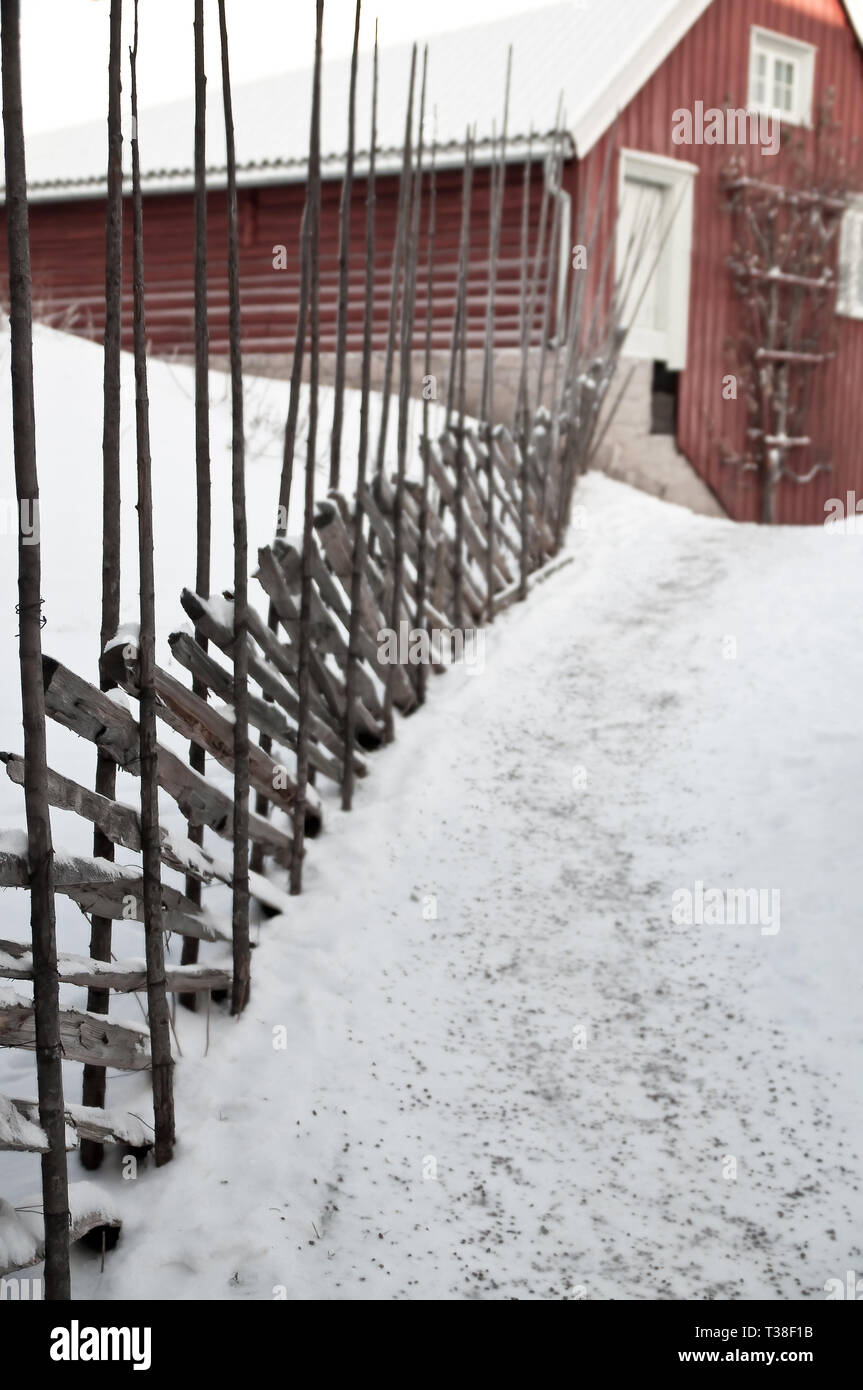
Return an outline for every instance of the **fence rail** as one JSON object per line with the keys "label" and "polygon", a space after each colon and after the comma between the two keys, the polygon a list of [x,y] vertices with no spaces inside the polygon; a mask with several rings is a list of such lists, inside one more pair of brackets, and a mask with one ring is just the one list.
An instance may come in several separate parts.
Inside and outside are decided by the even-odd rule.
{"label": "fence rail", "polygon": [[[41,651],[40,545],[19,546],[25,750],[0,754],[10,780],[24,787],[28,832],[0,843],[0,886],[30,889],[30,945],[0,940],[0,979],[32,987],[33,997],[0,988],[0,1046],[36,1051],[39,1101],[0,1098],[0,1147],[42,1154],[44,1227],[0,1201],[0,1266],[25,1267],[45,1255],[47,1297],[69,1298],[68,1237],[95,1233],[107,1246],[116,1239],[120,1217],[100,1195],[69,1187],[65,1153],[79,1146],[85,1168],[98,1167],[105,1143],[153,1151],[157,1166],[173,1157],[174,1124],[169,994],[193,1010],[201,997],[230,995],[233,1014],[245,1008],[250,967],[249,898],[269,917],[288,918],[310,843],[327,834],[321,785],[332,783],[349,811],[356,779],[371,774],[375,751],[396,736],[395,714],[420,718],[428,671],[443,672],[461,643],[566,561],[561,549],[575,485],[609,422],[608,393],[625,336],[616,307],[627,300],[579,207],[577,238],[588,246],[593,279],[561,277],[561,173],[570,143],[560,124],[541,146],[542,176],[529,141],[520,193],[508,188],[505,152],[511,62],[507,68],[502,139],[494,141],[490,171],[473,184],[476,132],[466,131],[461,186],[460,216],[449,201],[437,217],[436,144],[424,144],[426,68],[413,51],[393,248],[384,279],[376,271],[377,43],[375,47],[364,257],[350,256],[351,153],[346,163],[336,274],[331,237],[321,236],[321,0],[318,5],[306,205],[291,280],[295,313],[282,315],[268,274],[247,276],[241,302],[236,170],[224,0],[218,3],[227,162],[227,289],[208,286],[203,0],[195,0],[196,170],[194,284],[180,287],[194,309],[196,526],[195,566],[179,602],[194,631],[172,631],[166,653],[155,653],[154,547],[147,366],[148,322],[174,312],[145,292],[144,223],[137,122],[137,2],[131,63],[133,276],[124,284],[121,146],[121,0],[111,0],[104,314],[83,304],[104,336],[102,593],[98,686]],[[3,73],[10,279],[17,499],[32,510],[38,496],[32,378],[32,302],[16,0],[3,0]],[[270,318],[293,354],[276,536],[247,560],[242,314]],[[210,570],[209,303],[217,319],[227,313],[231,362],[233,574],[229,589],[215,594]],[[119,631],[120,507],[120,346],[130,303],[134,345],[140,629]],[[408,418],[416,348],[424,348],[424,384],[431,381],[431,353],[447,348],[446,428],[433,438],[424,388],[418,476],[408,467]],[[362,347],[362,400],[355,493],[348,497],[340,475],[347,352]],[[81,737],[98,750],[95,792],[46,764],[46,718]],[[314,497],[320,358],[333,345],[336,361],[328,495]],[[151,1072],[154,1109],[140,1118],[110,1108],[105,1090],[108,1067]],[[301,546],[287,538],[304,370],[310,385]],[[89,955],[58,951],[52,912],[56,892],[91,917]],[[511,430],[494,411],[495,350],[505,343],[519,349],[520,374]],[[53,851],[49,807],[71,813],[93,829],[93,855]],[[372,356],[386,330],[378,442],[368,437]],[[111,958],[112,923],[141,923],[142,958]],[[466,418],[466,361],[477,348],[483,360],[479,421]],[[65,1105],[59,1059],[84,1064],[83,1107]],[[112,996],[147,993],[145,1027],[111,1015]],[[116,770],[140,779],[140,811],[116,800]],[[87,988],[87,1009],[59,1007],[59,984]],[[488,224],[488,256],[476,274],[476,226]],[[163,960],[167,932],[183,939],[180,965]],[[203,901],[214,890],[231,890],[231,916]],[[521,225],[501,227],[505,208],[521,202]],[[114,863],[116,848],[141,855],[141,868]],[[609,178],[612,139],[603,154],[599,206]],[[386,453],[390,412],[398,423],[395,456]],[[184,875],[183,890],[161,882],[162,867]],[[220,947],[216,960],[197,961],[201,940]],[[351,292],[363,294],[361,341]],[[353,151],[355,91],[351,88],[348,140]],[[189,742],[188,759],[169,746],[177,736]]]}

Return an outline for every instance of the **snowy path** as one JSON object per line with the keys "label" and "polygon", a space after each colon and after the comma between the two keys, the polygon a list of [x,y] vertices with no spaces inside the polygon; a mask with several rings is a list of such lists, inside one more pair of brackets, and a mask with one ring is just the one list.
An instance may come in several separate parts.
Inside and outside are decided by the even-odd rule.
{"label": "snowy path", "polygon": [[[494,630],[483,674],[451,673],[433,684],[431,707],[401,725],[396,746],[377,757],[353,817],[331,813],[329,833],[310,849],[306,894],[291,917],[263,927],[249,1014],[239,1027],[220,1016],[204,1061],[200,1020],[185,1018],[178,1096],[182,1143],[172,1168],[125,1184],[126,1235],[101,1276],[86,1255],[77,1257],[77,1293],[113,1297],[298,1298],[824,1298],[823,1285],[863,1259],[855,1056],[860,1044],[858,913],[861,750],[858,737],[862,592],[858,542],[813,531],[767,533],[704,520],[592,477],[581,492],[586,529],[573,535],[576,560]],[[709,885],[781,889],[781,930],[769,936],[756,925],[673,928],[670,895],[699,878]],[[287,1049],[272,1046],[277,1026],[287,1028]],[[737,659],[722,655],[728,636],[737,638]]]}

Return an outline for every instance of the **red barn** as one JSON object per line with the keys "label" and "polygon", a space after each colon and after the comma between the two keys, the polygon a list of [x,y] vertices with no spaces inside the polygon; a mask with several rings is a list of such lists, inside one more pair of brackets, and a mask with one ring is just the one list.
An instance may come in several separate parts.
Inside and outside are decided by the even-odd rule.
{"label": "red barn", "polygon": [[[817,113],[831,95],[841,150],[851,166],[863,131],[863,51],[843,0],[571,0],[525,14],[430,38],[426,146],[434,133],[437,148],[438,232],[434,308],[436,372],[444,373],[453,312],[465,131],[476,127],[477,161],[472,209],[468,333],[472,349],[483,342],[488,281],[489,167],[495,134],[500,132],[507,50],[514,47],[506,183],[495,327],[500,359],[499,413],[510,409],[506,370],[514,376],[519,338],[519,258],[522,187],[528,147],[532,154],[531,213],[534,234],[559,100],[564,114],[566,157],[560,183],[561,255],[544,269],[556,288],[551,347],[562,333],[567,295],[579,270],[570,268],[575,229],[598,213],[594,258],[621,262],[635,206],[652,209],[671,231],[640,250],[654,274],[644,277],[625,350],[635,367],[604,456],[608,469],[663,495],[742,519],[758,517],[758,490],[748,474],[728,465],[728,452],[745,455],[748,423],[745,403],[726,390],[743,313],[729,267],[735,237],[724,175],[738,150],[706,135],[709,112],[763,113],[762,134],[778,114],[783,129],[813,142]],[[258,369],[284,371],[293,346],[299,275],[299,225],[304,200],[311,79],[308,69],[236,89],[234,99],[241,190],[239,200],[244,347]],[[105,125],[99,123],[31,139],[28,149],[34,294],[42,317],[92,337],[101,335],[103,286]],[[827,500],[863,489],[863,203],[851,203],[838,217],[839,294],[832,290],[829,308],[831,353],[801,366],[813,380],[806,441],[795,441],[794,468],[812,481],[780,483],[775,516],[785,522],[822,522]],[[153,352],[191,356],[193,340],[192,102],[141,111],[140,134],[145,196],[145,251],[149,332]],[[377,220],[376,350],[384,348],[410,47],[381,50]],[[322,134],[324,178],[321,261],[323,350],[333,351],[336,324],[338,212],[345,152],[348,62],[324,63]],[[227,352],[224,155],[220,92],[209,92],[211,347],[216,357]],[[361,345],[366,173],[372,60],[362,56],[358,84],[358,154],[352,208],[349,380]],[[748,144],[744,160],[750,177],[770,180],[774,167],[769,146]],[[417,349],[425,310],[425,264],[418,267]],[[125,345],[131,347],[131,275],[126,277]],[[609,142],[613,146],[602,207],[596,209]]]}

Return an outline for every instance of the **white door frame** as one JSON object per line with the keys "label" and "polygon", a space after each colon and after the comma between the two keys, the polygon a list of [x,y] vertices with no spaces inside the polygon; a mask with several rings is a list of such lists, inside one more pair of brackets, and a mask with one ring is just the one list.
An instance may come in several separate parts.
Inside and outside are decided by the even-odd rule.
{"label": "white door frame", "polygon": [[[694,177],[699,171],[697,165],[679,159],[622,148],[619,153],[618,188],[618,208],[622,206],[626,176],[658,184],[669,192],[669,211],[674,214],[670,229],[666,221],[661,231],[666,238],[661,255],[662,290],[668,297],[666,327],[662,330],[633,329],[627,336],[623,349],[624,356],[664,361],[670,370],[682,370],[686,364],[689,308],[690,268],[693,229]],[[623,269],[626,254],[622,220],[618,217],[616,254],[618,271]]]}

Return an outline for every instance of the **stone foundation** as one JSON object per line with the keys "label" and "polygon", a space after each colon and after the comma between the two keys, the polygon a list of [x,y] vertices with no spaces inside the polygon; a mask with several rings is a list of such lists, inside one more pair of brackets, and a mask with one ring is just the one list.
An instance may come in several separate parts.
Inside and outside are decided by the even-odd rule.
{"label": "stone foundation", "polygon": [[651,434],[651,405],[653,366],[652,362],[622,359],[616,380],[618,385],[611,388],[611,399],[634,365],[635,369],[596,459],[595,466],[615,478],[665,500],[680,504],[697,513],[714,516],[726,516],[723,508],[683,454],[678,449],[673,434]]}

